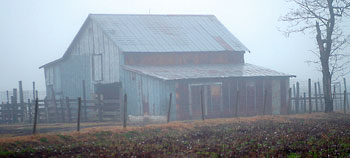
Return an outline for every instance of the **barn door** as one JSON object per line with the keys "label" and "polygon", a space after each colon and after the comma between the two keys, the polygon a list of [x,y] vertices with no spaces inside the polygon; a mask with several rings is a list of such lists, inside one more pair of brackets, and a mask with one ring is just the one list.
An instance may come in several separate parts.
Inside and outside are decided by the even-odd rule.
{"label": "barn door", "polygon": [[97,106],[101,106],[100,108],[103,120],[120,120],[121,91],[121,83],[119,82],[115,82],[117,83],[103,84],[95,84],[95,94],[103,100],[101,105],[97,105]]}

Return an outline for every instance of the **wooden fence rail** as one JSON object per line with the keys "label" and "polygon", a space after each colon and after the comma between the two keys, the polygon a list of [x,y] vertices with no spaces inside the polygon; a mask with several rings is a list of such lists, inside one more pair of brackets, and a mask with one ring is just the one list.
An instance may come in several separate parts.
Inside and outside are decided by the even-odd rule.
{"label": "wooden fence rail", "polygon": [[[74,122],[77,120],[78,106],[78,99],[72,99],[68,98],[63,99],[49,100],[38,100],[38,112],[37,119],[38,123],[57,123]],[[119,99],[105,99],[101,99],[87,100],[83,100],[83,106],[81,106],[82,116],[82,122],[91,121],[91,122],[100,121],[107,121],[111,120],[116,121],[121,121],[121,110],[120,112],[121,100]],[[27,102],[19,103],[10,103],[0,104],[0,124],[27,123],[32,123],[34,118],[35,104],[35,100],[28,100]]]}

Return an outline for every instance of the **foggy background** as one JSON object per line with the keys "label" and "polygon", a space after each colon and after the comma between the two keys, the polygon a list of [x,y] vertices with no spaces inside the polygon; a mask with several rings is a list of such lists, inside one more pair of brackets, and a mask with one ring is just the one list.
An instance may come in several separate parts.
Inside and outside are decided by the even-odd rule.
{"label": "foggy background", "polygon": [[8,1],[4,0],[0,0],[0,91],[9,90],[18,86],[18,81],[23,79],[24,89],[31,89],[32,85],[31,82],[36,81],[37,89],[41,90],[45,90],[44,76],[43,69],[37,69],[42,65],[57,59],[62,56],[87,17],[89,13],[120,14],[214,14],[252,53],[246,53],[245,58],[246,62],[272,69],[289,74],[297,75],[298,79],[305,79],[309,78],[322,80],[321,74],[317,69],[317,65],[309,65],[304,61],[309,60],[317,60],[316,56],[309,51],[316,47],[313,34],[295,34],[288,38],[283,35],[284,34],[278,30],[287,28],[288,24],[278,21],[279,17],[287,13],[293,5],[282,0],[190,0],[80,0],[14,0]]}

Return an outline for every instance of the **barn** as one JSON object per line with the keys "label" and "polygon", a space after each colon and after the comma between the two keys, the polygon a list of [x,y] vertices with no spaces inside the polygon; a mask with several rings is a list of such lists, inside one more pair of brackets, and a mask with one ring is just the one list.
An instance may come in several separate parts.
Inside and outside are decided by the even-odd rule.
{"label": "barn", "polygon": [[262,114],[264,110],[268,114],[287,114],[289,78],[294,76],[251,64],[245,63],[244,58],[245,53],[250,51],[213,15],[152,15],[108,14],[90,14],[63,56],[59,59],[41,66],[44,70],[45,74],[47,97],[54,97],[58,98],[82,96],[82,81],[84,80],[87,98],[92,99],[98,94],[110,97],[123,93],[128,94],[128,105],[127,110],[129,115],[142,116],[163,116],[167,114],[168,104],[171,93],[173,97],[171,104],[171,120],[178,120],[199,119],[201,115],[201,95],[202,95],[205,118],[230,117],[234,115],[243,116],[250,116]]}

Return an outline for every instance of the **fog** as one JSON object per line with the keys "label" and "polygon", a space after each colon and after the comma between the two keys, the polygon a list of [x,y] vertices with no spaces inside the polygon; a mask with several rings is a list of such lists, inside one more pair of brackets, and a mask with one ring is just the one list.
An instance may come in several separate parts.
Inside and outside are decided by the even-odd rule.
{"label": "fog", "polygon": [[39,0],[28,0],[22,1],[16,0],[8,1],[2,0],[0,3],[0,18],[1,22],[0,29],[0,70],[1,74],[0,81],[0,90],[4,90],[11,89],[18,86],[18,81],[23,79],[24,89],[31,89],[31,81],[36,81],[38,90],[45,90],[43,69],[37,69],[42,65],[61,57],[64,53],[82,25],[89,13],[124,14],[214,14],[251,52],[246,54],[245,58],[246,62],[262,66],[286,73],[295,75],[302,79],[311,78],[315,79],[320,78],[320,73],[315,65],[309,65],[304,61],[309,60],[317,60],[316,57],[309,51],[315,48],[315,43],[314,36],[309,34],[295,34],[288,38],[283,35],[279,30],[287,27],[287,24],[278,21],[279,17],[285,14],[291,6],[291,5],[282,0],[246,0],[242,1],[234,0],[219,0],[215,1],[205,0],[150,0],[146,1],[140,0],[73,0],[57,0],[53,1]]}

